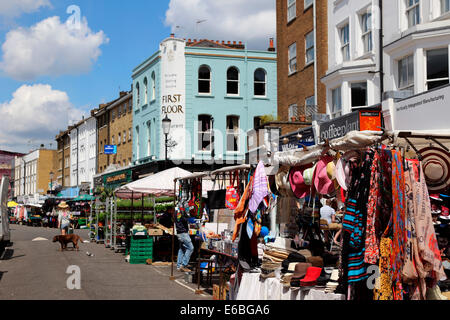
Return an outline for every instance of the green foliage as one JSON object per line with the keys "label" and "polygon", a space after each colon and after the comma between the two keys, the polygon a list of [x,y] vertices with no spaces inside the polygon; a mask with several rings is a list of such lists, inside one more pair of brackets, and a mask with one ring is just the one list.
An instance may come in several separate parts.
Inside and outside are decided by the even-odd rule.
{"label": "green foliage", "polygon": [[271,122],[279,120],[277,119],[279,118],[273,115],[269,114],[270,115],[264,115],[260,117],[261,121],[261,124],[265,124]]}

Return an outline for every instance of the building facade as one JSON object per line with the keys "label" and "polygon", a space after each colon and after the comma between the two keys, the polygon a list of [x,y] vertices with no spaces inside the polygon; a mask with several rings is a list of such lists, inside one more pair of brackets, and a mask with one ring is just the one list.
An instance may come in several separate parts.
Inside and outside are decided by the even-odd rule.
{"label": "building facade", "polygon": [[57,156],[57,151],[53,150],[39,149],[21,157],[15,157],[15,179],[14,183],[15,195],[21,202],[26,202],[25,199],[34,199],[38,200],[40,196],[46,195],[50,189],[52,181],[50,173],[55,171],[55,159]]}
{"label": "building facade", "polygon": [[329,43],[328,58],[328,69],[326,74],[321,80],[326,86],[326,112],[334,119],[359,109],[380,104],[382,96],[380,78],[380,32],[379,0],[343,1],[328,0],[328,39]]}
{"label": "building facade", "polygon": [[[120,92],[119,98],[106,104],[100,105],[98,109],[93,110],[92,114],[96,118],[97,124],[97,146],[96,150],[97,162],[96,173],[100,174],[105,172],[107,168],[112,165],[117,168],[123,168],[129,166],[132,161],[132,150],[133,132],[132,128],[133,118],[132,110],[133,96],[132,92]],[[105,154],[105,145],[112,145],[117,147],[117,153],[113,155]]]}
{"label": "building facade", "polygon": [[57,146],[57,151],[56,177],[55,181],[57,185],[62,188],[71,186],[71,171],[70,173],[71,165],[71,148],[69,130],[61,132],[56,136]]}
{"label": "building facade", "polygon": [[328,66],[328,18],[327,14],[328,0],[276,0],[277,22],[278,81],[278,120],[294,122],[299,122],[299,126],[306,121],[311,121],[313,115],[326,113],[326,87],[320,80],[326,73]]}
{"label": "building facade", "polygon": [[70,171],[71,175],[70,184],[71,187],[80,187],[84,190],[93,188],[93,178],[96,173],[97,143],[97,125],[95,117],[92,116],[86,119],[83,118],[80,122],[70,128],[70,148],[71,160]]}
{"label": "building facade", "polygon": [[14,186],[15,174],[15,157],[20,157],[25,155],[21,153],[12,152],[1,150],[0,151],[0,182],[3,176],[9,177],[10,181],[9,196],[12,197],[14,196],[14,192],[15,190]]}
{"label": "building facade", "polygon": [[242,43],[204,40],[178,39],[172,36],[161,42],[158,51],[133,70],[133,161],[136,166],[165,159],[166,139],[162,129],[162,120],[167,116],[171,121],[170,133],[167,138],[167,158],[172,161],[189,162],[217,161],[230,162],[244,162],[247,147],[246,132],[254,128],[262,115],[277,116],[277,72],[276,53],[274,47],[269,51],[260,51],[248,50]]}

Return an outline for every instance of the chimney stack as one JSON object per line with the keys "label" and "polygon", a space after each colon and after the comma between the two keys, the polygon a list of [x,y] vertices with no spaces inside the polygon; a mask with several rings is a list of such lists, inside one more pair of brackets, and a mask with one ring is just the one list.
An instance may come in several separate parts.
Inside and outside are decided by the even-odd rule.
{"label": "chimney stack", "polygon": [[275,52],[274,42],[274,38],[270,38],[270,45],[268,49],[268,51],[273,52]]}
{"label": "chimney stack", "polygon": [[173,38],[175,37],[175,34],[173,33],[171,33],[170,37]]}

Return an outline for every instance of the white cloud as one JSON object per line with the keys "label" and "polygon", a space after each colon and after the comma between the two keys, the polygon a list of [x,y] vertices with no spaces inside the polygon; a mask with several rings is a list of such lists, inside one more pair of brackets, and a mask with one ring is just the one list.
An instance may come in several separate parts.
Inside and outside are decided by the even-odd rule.
{"label": "white cloud", "polygon": [[68,23],[62,23],[59,17],[54,16],[46,19],[29,28],[20,28],[9,32],[6,36],[6,40],[2,46],[3,52],[3,60],[0,64],[0,68],[8,75],[14,79],[23,81],[28,80],[33,80],[41,76],[58,76],[70,74],[82,74],[88,72],[101,54],[100,46],[109,41],[102,30],[96,33],[91,31],[85,18],[81,20],[79,27],[75,28]]}
{"label": "white cloud", "polygon": [[34,12],[38,10],[42,7],[50,7],[51,5],[50,0],[0,0],[0,16],[15,17],[19,16],[23,13],[29,13]]}
{"label": "white cloud", "polygon": [[[274,0],[249,0],[245,1],[239,0],[171,0],[166,15],[165,23],[172,28],[172,31],[179,37],[195,39],[206,38],[211,40],[240,41],[247,42],[249,49],[267,49],[269,44],[269,37],[275,37],[276,31],[276,9]],[[208,20],[199,24],[195,23],[200,20]]]}
{"label": "white cloud", "polygon": [[11,100],[0,104],[0,146],[4,149],[23,151],[29,151],[30,146],[28,141],[32,141],[31,146],[38,147],[41,143],[46,144],[52,143],[55,147],[55,137],[59,130],[65,130],[69,123],[74,120],[81,120],[82,116],[85,115],[82,111],[73,107],[66,92],[55,90],[49,85],[40,84],[31,85],[23,85],[14,92]]}

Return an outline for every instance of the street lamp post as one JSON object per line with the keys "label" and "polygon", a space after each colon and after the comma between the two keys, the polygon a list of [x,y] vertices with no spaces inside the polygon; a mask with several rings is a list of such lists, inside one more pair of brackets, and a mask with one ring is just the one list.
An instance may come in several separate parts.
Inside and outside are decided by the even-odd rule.
{"label": "street lamp post", "polygon": [[163,132],[165,136],[165,167],[167,170],[167,165],[168,155],[167,157],[168,149],[168,137],[170,130],[171,126],[171,122],[166,113],[166,117],[162,120],[162,124]]}

